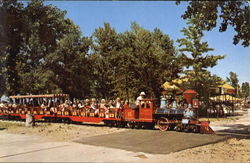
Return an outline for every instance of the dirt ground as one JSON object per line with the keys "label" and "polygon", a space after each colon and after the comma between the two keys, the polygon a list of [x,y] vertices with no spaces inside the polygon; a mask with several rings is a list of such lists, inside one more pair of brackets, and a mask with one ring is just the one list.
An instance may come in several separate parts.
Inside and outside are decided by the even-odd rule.
{"label": "dirt ground", "polygon": [[[92,125],[60,124],[36,123],[36,127],[25,128],[23,122],[0,121],[0,130],[3,132],[15,134],[41,136],[53,141],[66,142],[78,142],[89,145],[97,146],[102,146],[107,148],[120,149],[131,151],[133,151],[131,147],[135,147],[134,153],[141,153],[135,156],[149,162],[226,162],[250,162],[250,140],[249,136],[250,134],[243,132],[243,137],[234,133],[228,132],[227,136],[221,134],[219,135],[208,135],[173,132],[162,132],[155,130],[135,130],[127,129],[111,128],[100,125]],[[249,117],[240,118],[230,118],[212,121],[211,126],[220,131],[227,131],[234,124],[233,128],[239,129],[239,125],[244,125],[243,131],[249,131],[249,121]],[[165,150],[165,152],[149,152],[152,151],[157,151],[157,146],[159,151]],[[156,140],[160,138],[162,139],[157,141],[152,141],[152,139]],[[130,141],[132,137],[136,141]],[[174,146],[178,147],[173,151]],[[172,140],[176,138],[176,142]],[[234,130],[233,131],[238,132],[238,130]],[[166,149],[172,149],[168,151]],[[153,144],[148,143],[149,141]],[[138,147],[143,147],[143,149]]]}
{"label": "dirt ground", "polygon": [[[233,138],[225,141],[213,144],[203,146],[184,150],[179,152],[171,153],[167,155],[163,158],[168,162],[197,162],[201,163],[208,162],[214,162],[219,163],[217,162],[226,163],[236,162],[239,163],[249,163],[250,161],[250,140],[248,139],[239,139]],[[160,162],[163,160],[155,158],[155,162]]]}
{"label": "dirt ground", "polygon": [[82,125],[71,124],[55,123],[38,123],[33,127],[25,127],[23,122],[4,121],[0,121],[0,129],[5,129],[8,133],[19,134],[40,135],[38,136],[46,137],[49,139],[57,141],[73,141],[77,140],[81,138],[85,138],[95,136],[109,134],[123,131],[126,129],[116,128],[111,128],[101,125],[86,124]]}

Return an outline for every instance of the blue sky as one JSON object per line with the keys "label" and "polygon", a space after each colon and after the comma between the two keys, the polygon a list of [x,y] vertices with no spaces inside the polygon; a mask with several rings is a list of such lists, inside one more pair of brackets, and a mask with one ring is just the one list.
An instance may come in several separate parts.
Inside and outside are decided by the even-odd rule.
{"label": "blue sky", "polygon": [[[52,4],[63,10],[67,10],[67,17],[73,20],[76,25],[79,25],[84,36],[89,36],[93,33],[95,29],[103,25],[104,22],[108,22],[115,28],[117,32],[123,32],[130,29],[130,25],[132,21],[135,21],[144,28],[152,31],[156,27],[160,29],[172,39],[175,40],[184,37],[180,31],[186,25],[186,21],[181,18],[181,15],[185,12],[186,3],[181,3],[181,5],[177,6],[174,1],[160,1],[156,2],[148,1],[141,1],[135,2],[129,1],[125,2],[113,1],[62,1],[46,1],[45,4]],[[230,71],[236,72],[241,83],[246,81],[250,83],[250,48],[243,48],[240,44],[236,46],[232,44],[232,39],[235,32],[231,27],[227,31],[222,33],[218,32],[218,27],[206,33],[203,40],[208,42],[210,47],[216,49],[211,54],[227,55],[225,59],[219,61],[218,65],[210,69],[211,72],[220,76],[224,79],[227,77]]]}

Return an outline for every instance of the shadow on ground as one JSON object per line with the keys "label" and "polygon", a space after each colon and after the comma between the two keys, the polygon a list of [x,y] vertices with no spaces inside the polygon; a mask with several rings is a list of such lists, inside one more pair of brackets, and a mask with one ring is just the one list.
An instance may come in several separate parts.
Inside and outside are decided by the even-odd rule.
{"label": "shadow on ground", "polygon": [[136,152],[142,152],[154,154],[165,154],[173,152],[181,151],[186,149],[222,141],[230,137],[226,135],[211,135],[205,134],[183,133],[179,132],[171,131],[164,132],[156,130],[128,130],[122,132],[111,134],[98,136],[77,140],[76,142],[84,144],[99,146],[103,146],[108,147],[121,149]]}
{"label": "shadow on ground", "polygon": [[221,131],[219,128],[216,133],[218,134],[222,133],[233,136],[237,137],[240,136],[248,138],[250,138],[250,125],[236,124],[226,124],[228,125],[223,125]]}

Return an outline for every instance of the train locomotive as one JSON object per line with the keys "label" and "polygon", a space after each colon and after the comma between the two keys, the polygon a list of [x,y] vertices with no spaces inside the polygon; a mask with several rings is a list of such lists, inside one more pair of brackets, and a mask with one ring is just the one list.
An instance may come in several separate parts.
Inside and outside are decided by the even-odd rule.
{"label": "train locomotive", "polygon": [[[172,111],[166,108],[161,108],[157,99],[143,99],[139,101],[139,106],[133,106],[129,104],[125,104],[119,108],[110,108],[107,113],[103,108],[99,108],[98,107],[99,111],[98,115],[95,114],[93,109],[85,107],[79,108],[70,106],[62,107],[55,101],[62,101],[70,97],[66,94],[51,94],[47,95],[36,95],[14,96],[10,96],[10,98],[19,104],[15,105],[0,106],[0,119],[17,120],[26,120],[26,114],[31,114],[35,120],[43,120],[49,122],[60,122],[69,123],[73,122],[80,123],[103,123],[108,126],[113,127],[125,127],[137,129],[143,128],[144,129],[151,129],[155,128],[164,131],[171,130],[192,132],[206,134],[214,134],[214,132],[209,126],[209,121],[199,121],[198,119],[185,117],[184,110],[179,109]],[[35,104],[45,99],[48,99],[53,102],[50,108],[41,106]],[[24,102],[28,100],[29,102],[29,106]]]}

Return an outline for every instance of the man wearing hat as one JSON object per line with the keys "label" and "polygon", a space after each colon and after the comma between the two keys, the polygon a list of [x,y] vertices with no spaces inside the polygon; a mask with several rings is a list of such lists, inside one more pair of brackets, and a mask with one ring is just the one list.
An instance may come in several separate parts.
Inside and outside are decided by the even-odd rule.
{"label": "man wearing hat", "polygon": [[184,115],[185,117],[190,119],[194,119],[194,113],[192,109],[192,105],[190,104],[189,104],[187,109],[185,110]]}
{"label": "man wearing hat", "polygon": [[143,100],[144,99],[146,95],[145,92],[141,92],[139,96],[137,97],[136,101],[136,105],[139,106],[140,99],[141,100]]}

